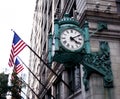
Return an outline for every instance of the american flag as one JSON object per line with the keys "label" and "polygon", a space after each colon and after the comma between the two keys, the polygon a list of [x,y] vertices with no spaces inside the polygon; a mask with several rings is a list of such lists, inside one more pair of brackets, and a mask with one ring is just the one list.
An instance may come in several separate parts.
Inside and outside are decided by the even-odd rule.
{"label": "american flag", "polygon": [[17,58],[16,58],[14,66],[14,70],[17,74],[23,70],[24,69],[23,64],[22,66]]}
{"label": "american flag", "polygon": [[12,47],[9,60],[8,64],[11,68],[14,64],[14,60],[17,55],[26,47],[26,43],[15,33],[15,31],[13,31],[14,33],[14,39],[13,37]]}

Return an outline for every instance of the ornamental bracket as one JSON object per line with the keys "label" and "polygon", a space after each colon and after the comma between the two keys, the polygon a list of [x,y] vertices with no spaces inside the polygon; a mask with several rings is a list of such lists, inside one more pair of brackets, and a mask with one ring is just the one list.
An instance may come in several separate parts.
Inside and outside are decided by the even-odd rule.
{"label": "ornamental bracket", "polygon": [[84,73],[83,82],[85,86],[85,90],[88,90],[89,88],[89,78],[92,73],[95,72],[103,76],[104,78],[103,77],[104,83],[104,87],[113,87],[113,77],[111,67],[110,55],[110,51],[109,47],[108,42],[102,41],[100,43],[100,50],[97,52],[92,52],[88,54],[85,54],[83,57],[82,64],[84,67],[83,66]]}

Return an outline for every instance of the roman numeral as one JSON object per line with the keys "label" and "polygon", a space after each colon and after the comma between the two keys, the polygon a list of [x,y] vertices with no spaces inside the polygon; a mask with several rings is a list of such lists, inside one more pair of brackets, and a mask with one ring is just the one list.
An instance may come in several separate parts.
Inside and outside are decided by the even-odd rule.
{"label": "roman numeral", "polygon": [[65,32],[62,34],[66,36],[67,35]]}
{"label": "roman numeral", "polygon": [[62,39],[65,39],[65,37],[62,37]]}
{"label": "roman numeral", "polygon": [[68,33],[69,33],[69,31],[65,31]]}
{"label": "roman numeral", "polygon": [[68,42],[66,46],[69,47],[70,46]]}
{"label": "roman numeral", "polygon": [[66,42],[68,41],[63,41],[64,44],[68,43]]}
{"label": "roman numeral", "polygon": [[74,48],[73,44],[72,46],[71,44],[71,48]]}
{"label": "roman numeral", "polygon": [[71,33],[73,33],[73,30],[71,30]]}
{"label": "roman numeral", "polygon": [[79,46],[77,43],[76,45],[77,49]]}

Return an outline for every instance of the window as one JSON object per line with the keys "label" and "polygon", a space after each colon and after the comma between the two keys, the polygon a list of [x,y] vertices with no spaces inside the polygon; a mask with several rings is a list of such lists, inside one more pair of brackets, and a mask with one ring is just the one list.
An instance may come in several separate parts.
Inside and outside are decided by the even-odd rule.
{"label": "window", "polygon": [[[69,85],[69,87],[70,85],[73,90],[74,90],[74,79],[75,81],[74,76],[74,68],[72,69],[71,67],[68,71],[68,77],[69,83],[68,81]],[[70,90],[69,95],[73,93],[71,92]]]}
{"label": "window", "polygon": [[[77,66],[73,67],[69,69],[68,70],[68,76],[69,74],[68,78],[69,82],[69,86],[71,86],[71,88],[75,91],[76,91],[81,88],[81,79],[80,66]],[[71,93],[73,92],[69,92],[69,95],[73,94]]]}
{"label": "window", "polygon": [[48,99],[51,99],[51,88],[50,88],[47,93],[48,97]]}
{"label": "window", "polygon": [[60,82],[56,84],[56,99],[60,99]]}
{"label": "window", "polygon": [[36,4],[35,11],[37,11],[38,7],[38,1],[40,0],[36,0]]}
{"label": "window", "polygon": [[75,0],[73,4],[72,9],[71,9],[69,14],[70,14],[71,17],[75,17],[74,13],[76,9],[76,0]]}
{"label": "window", "polygon": [[57,7],[58,12],[60,13],[61,11],[61,0],[59,0]]}
{"label": "window", "polygon": [[59,0],[56,10],[55,18],[56,16],[56,18],[60,18],[61,8],[61,0]]}
{"label": "window", "polygon": [[116,0],[117,11],[120,15],[120,0]]}
{"label": "window", "polygon": [[45,82],[45,70],[43,70],[42,74],[41,81],[44,85]]}
{"label": "window", "polygon": [[[60,79],[57,79],[54,84],[55,88],[55,99],[62,99],[60,97],[61,93],[60,89],[61,85],[61,83]],[[60,76],[61,78],[61,75]]]}

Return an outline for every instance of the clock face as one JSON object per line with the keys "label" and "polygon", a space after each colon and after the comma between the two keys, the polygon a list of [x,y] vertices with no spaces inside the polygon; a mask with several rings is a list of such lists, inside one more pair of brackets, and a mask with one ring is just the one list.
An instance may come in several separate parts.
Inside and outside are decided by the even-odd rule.
{"label": "clock face", "polygon": [[84,39],[82,35],[79,31],[72,29],[68,29],[66,30],[61,33],[60,40],[63,46],[67,49],[73,51],[79,50],[83,45],[84,43]]}

